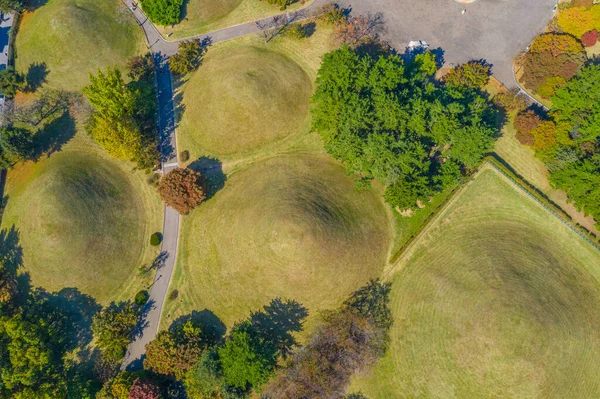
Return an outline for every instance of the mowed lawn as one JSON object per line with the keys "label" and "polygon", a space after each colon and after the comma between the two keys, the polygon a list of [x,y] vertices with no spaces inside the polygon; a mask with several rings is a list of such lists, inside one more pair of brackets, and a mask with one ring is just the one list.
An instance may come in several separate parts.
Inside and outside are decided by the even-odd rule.
{"label": "mowed lawn", "polygon": [[21,271],[30,275],[32,284],[52,291],[67,287],[74,287],[102,302],[122,298],[129,299],[147,283],[138,276],[137,268],[144,263],[150,263],[159,251],[148,244],[151,233],[162,230],[162,207],[153,187],[148,184],[144,173],[132,171],[134,164],[117,161],[107,156],[86,137],[81,134],[71,140],[62,151],[34,163],[21,164],[9,171],[5,192],[9,199],[2,220],[2,229],[9,229],[14,226],[20,233],[20,243],[23,249],[23,267]]}
{"label": "mowed lawn", "polygon": [[171,34],[168,40],[187,38],[202,33],[209,32],[252,21],[304,7],[311,3],[314,0],[306,0],[297,2],[290,6],[284,11],[280,10],[279,6],[270,4],[266,1],[254,0],[189,0],[184,3],[181,16],[181,21],[172,27],[157,27],[162,34]]}
{"label": "mowed lawn", "polygon": [[372,398],[600,398],[600,356],[600,253],[492,168],[487,165],[472,183],[467,186],[401,260],[389,279],[393,282],[391,306],[395,319],[388,353],[372,373],[356,380],[352,389],[361,390]]}
{"label": "mowed lawn", "polygon": [[211,199],[183,219],[177,270],[170,288],[179,290],[179,299],[172,301],[167,300],[167,307],[162,320],[167,326],[175,317],[194,310],[210,309],[228,326],[266,305],[272,298],[281,297],[296,300],[309,308],[313,322],[320,310],[336,308],[351,292],[382,273],[388,254],[390,235],[389,224],[384,206],[377,194],[372,192],[357,192],[352,179],[346,175],[342,166],[323,155],[298,154],[275,157],[229,176],[224,188]]}
{"label": "mowed lawn", "polygon": [[27,73],[32,65],[34,71],[47,70],[46,80],[49,85],[58,88],[78,91],[89,82],[89,72],[96,73],[97,69],[115,65],[124,66],[128,58],[146,50],[145,39],[142,31],[120,0],[49,0],[33,12],[24,14],[16,40],[16,67],[20,72]]}
{"label": "mowed lawn", "polygon": [[189,150],[191,161],[204,157],[212,157],[229,164],[250,161],[282,151],[297,150],[323,151],[321,141],[314,135],[309,135],[310,129],[309,103],[321,57],[335,45],[330,37],[331,28],[319,24],[315,32],[310,38],[301,41],[281,36],[268,45],[255,36],[245,37],[212,46],[208,51],[202,65],[179,89],[182,100],[178,138],[179,151]]}

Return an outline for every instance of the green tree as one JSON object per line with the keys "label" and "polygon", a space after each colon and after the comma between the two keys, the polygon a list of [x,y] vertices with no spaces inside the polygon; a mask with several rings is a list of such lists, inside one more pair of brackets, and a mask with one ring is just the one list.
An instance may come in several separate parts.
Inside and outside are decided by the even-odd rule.
{"label": "green tree", "polygon": [[19,13],[23,11],[25,9],[26,5],[24,1],[22,0],[0,0],[0,11],[5,14],[9,13],[14,11]]}
{"label": "green tree", "polygon": [[123,302],[116,304],[113,302],[99,312],[93,317],[92,330],[97,341],[97,345],[102,351],[104,356],[108,359],[116,361],[122,359],[125,354],[126,349],[131,339],[131,335],[136,325],[138,315],[135,306],[128,302]]}
{"label": "green tree", "polygon": [[178,52],[170,58],[169,62],[172,73],[183,75],[195,71],[201,63],[202,57],[204,53],[204,49],[198,40],[191,40],[187,41],[181,42],[179,44]]}
{"label": "green tree", "polygon": [[550,175],[550,181],[555,188],[565,191],[571,201],[574,201],[577,209],[593,216],[597,221],[600,220],[600,155],[598,153],[590,159],[584,159],[578,162],[573,162],[568,164],[562,169],[558,170]]}
{"label": "green tree", "polygon": [[272,360],[274,355],[262,353],[262,346],[259,338],[247,321],[240,325],[236,326],[223,347],[218,350],[220,365],[222,369],[223,381],[229,386],[247,391],[253,387],[257,387],[265,383],[273,370],[274,366]]}
{"label": "green tree", "polygon": [[551,114],[556,123],[566,123],[571,129],[572,138],[579,141],[593,140],[600,136],[600,109],[598,106],[600,99],[600,65],[590,65],[583,68],[577,76],[571,80],[563,87],[559,89],[551,99],[553,105]]}
{"label": "green tree", "polygon": [[155,97],[154,92],[149,85],[139,81],[126,86],[120,71],[117,67],[107,68],[106,74],[99,70],[97,76],[90,75],[91,84],[82,90],[95,110],[86,126],[88,132],[94,141],[98,143],[110,155],[120,159],[128,159],[137,163],[140,168],[148,170],[157,162],[158,154],[154,129]]}
{"label": "green tree", "polygon": [[183,379],[184,384],[186,388],[186,393],[190,399],[221,399],[221,379],[220,366],[218,356],[216,349],[209,349],[203,353],[199,360],[186,374]]}
{"label": "green tree", "polygon": [[62,365],[55,360],[62,355],[56,346],[52,345],[52,340],[47,331],[42,325],[36,324],[23,319],[19,314],[12,317],[0,317],[0,392],[11,393],[13,397],[32,398],[36,397],[45,398],[60,397],[66,394],[66,382]]}
{"label": "green tree", "polygon": [[8,169],[18,162],[23,162],[33,158],[35,147],[32,134],[28,130],[11,127],[5,126],[7,127],[0,127],[0,169]]}
{"label": "green tree", "polygon": [[[496,111],[477,87],[482,81],[465,79],[469,87],[433,84],[430,79],[434,72],[435,58],[429,53],[417,58],[407,68],[398,56],[385,52],[371,54],[357,51],[345,46],[325,55],[317,79],[317,87],[312,99],[313,127],[323,138],[327,152],[346,164],[348,171],[357,174],[362,181],[376,179],[388,186],[383,198],[391,205],[402,209],[413,207],[417,201],[424,203],[442,187],[437,176],[442,172],[438,158],[450,158],[459,165],[453,171],[474,168],[491,148],[496,137]],[[467,68],[474,75],[471,69],[486,72],[481,74],[487,80],[487,67],[479,65]]]}
{"label": "green tree", "polygon": [[149,19],[154,23],[164,26],[175,24],[179,22],[183,0],[141,0],[142,6]]}
{"label": "green tree", "polygon": [[0,93],[8,98],[11,98],[15,96],[17,92],[25,88],[26,85],[26,81],[24,76],[16,71],[13,67],[9,67],[5,69],[0,71]]}

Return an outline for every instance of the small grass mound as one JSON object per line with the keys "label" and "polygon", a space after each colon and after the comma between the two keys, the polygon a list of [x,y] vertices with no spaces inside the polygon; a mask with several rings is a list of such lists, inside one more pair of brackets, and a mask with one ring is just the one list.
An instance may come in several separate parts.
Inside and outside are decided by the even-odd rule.
{"label": "small grass mound", "polygon": [[460,398],[598,398],[600,393],[597,377],[600,372],[600,358],[596,355],[600,344],[600,253],[490,167],[485,170],[460,195],[416,244],[399,265],[400,271],[394,276],[391,306],[395,319],[389,352],[372,376],[357,382],[355,389],[360,389],[371,398],[397,398],[416,397],[439,398],[455,397]]}
{"label": "small grass mound", "polygon": [[127,10],[119,0],[50,0],[32,13],[25,14],[16,39],[16,66],[19,71],[26,73],[32,64],[38,65],[45,63],[44,69],[47,73],[47,80],[50,85],[64,89],[79,90],[89,82],[88,74],[106,66],[117,64],[121,66],[125,64],[126,59],[141,51],[145,39],[143,33]]}
{"label": "small grass mound", "polygon": [[229,158],[255,151],[291,135],[297,135],[299,131],[305,131],[308,124],[308,106],[312,88],[311,80],[300,66],[280,53],[256,46],[238,46],[234,51],[226,47],[209,51],[204,63],[185,86],[183,98],[184,112],[179,136],[182,148],[189,151],[192,159],[205,155]]}
{"label": "small grass mound", "polygon": [[169,310],[178,314],[193,310],[210,309],[228,325],[247,315],[249,311],[258,309],[276,297],[294,299],[307,306],[314,316],[318,310],[333,308],[351,292],[382,272],[388,251],[389,227],[386,213],[380,199],[372,192],[357,193],[352,180],[346,176],[342,167],[322,157],[304,155],[277,157],[251,167],[230,177],[224,189],[184,219],[183,223],[179,264],[173,286],[179,290],[181,301]]}
{"label": "small grass mound", "polygon": [[24,271],[30,274],[33,285],[40,285],[50,290],[58,290],[64,287],[75,287],[101,301],[121,293],[136,272],[147,247],[146,224],[151,215],[147,215],[140,195],[132,184],[129,177],[110,161],[92,153],[79,151],[69,151],[56,154],[36,164],[21,165],[14,171],[10,171],[7,187],[8,203],[3,219],[3,228],[14,226],[20,231],[24,257]]}

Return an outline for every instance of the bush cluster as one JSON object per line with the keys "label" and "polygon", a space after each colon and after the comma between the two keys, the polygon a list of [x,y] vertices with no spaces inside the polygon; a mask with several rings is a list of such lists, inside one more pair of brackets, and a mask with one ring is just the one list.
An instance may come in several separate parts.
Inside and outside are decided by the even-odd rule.
{"label": "bush cluster", "polygon": [[180,21],[181,8],[183,4],[183,0],[141,0],[143,10],[147,14],[149,19],[154,23],[164,26],[176,24]]}

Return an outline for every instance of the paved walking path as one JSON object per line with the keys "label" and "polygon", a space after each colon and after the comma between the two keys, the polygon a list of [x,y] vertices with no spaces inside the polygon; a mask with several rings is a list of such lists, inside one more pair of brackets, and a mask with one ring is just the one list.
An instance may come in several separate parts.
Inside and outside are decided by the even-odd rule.
{"label": "paved walking path", "polygon": [[[179,43],[186,40],[195,39],[202,41],[210,38],[210,43],[215,43],[232,39],[261,31],[257,25],[266,26],[272,26],[276,18],[286,17],[289,22],[298,21],[313,17],[320,7],[331,2],[331,0],[316,0],[309,5],[301,9],[241,24],[219,30],[174,41],[169,41],[164,38],[138,6],[132,13],[144,31],[151,51],[155,53],[160,53],[166,56],[174,55],[177,52]],[[131,0],[123,0],[127,6],[131,6]]]}
{"label": "paved walking path", "polygon": [[[137,330],[139,333],[130,344],[122,364],[121,369],[136,369],[142,367],[146,345],[154,339],[158,332],[162,310],[175,264],[177,251],[180,216],[176,211],[165,205],[163,232],[163,240],[160,253],[163,258],[156,272],[154,280],[150,290],[148,303],[144,306]],[[132,13],[144,31],[150,48],[157,62],[158,117],[159,121],[161,160],[163,175],[178,166],[172,79],[167,58],[176,53],[178,49],[179,42],[187,39],[171,42],[164,39],[138,6]],[[192,37],[202,41],[208,39],[213,43],[231,39],[249,34],[256,33],[260,30],[256,22],[251,22]],[[262,19],[257,22],[263,26],[269,26],[274,23],[275,19],[284,16],[288,22],[297,21],[311,17],[313,12],[331,0],[316,0],[303,9],[288,13]],[[126,5],[132,4],[127,1]]]}
{"label": "paved walking path", "polygon": [[[122,365],[122,369],[134,369],[141,368],[145,351],[145,346],[155,338],[158,332],[162,310],[175,264],[178,242],[180,214],[172,208],[165,205],[164,211],[163,238],[160,256],[161,260],[158,264],[153,283],[150,289],[148,303],[144,306],[141,319],[138,328],[139,334],[130,344]],[[157,58],[157,64],[158,120],[159,124],[162,171],[164,175],[178,166],[177,155],[177,147],[175,131],[175,117],[171,74],[169,70],[168,59]]]}

